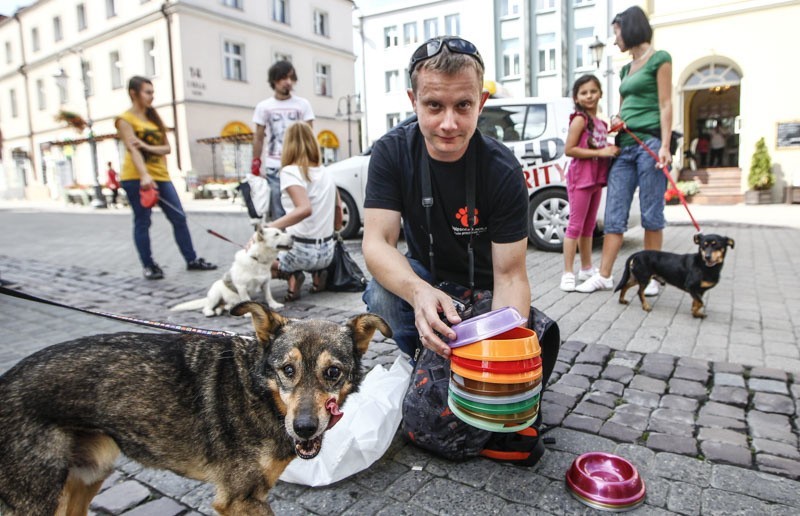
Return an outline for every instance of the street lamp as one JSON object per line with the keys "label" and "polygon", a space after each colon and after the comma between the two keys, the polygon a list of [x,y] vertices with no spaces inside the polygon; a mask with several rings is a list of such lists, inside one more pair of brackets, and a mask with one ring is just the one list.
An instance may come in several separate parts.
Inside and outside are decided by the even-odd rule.
{"label": "street lamp", "polygon": [[[107,208],[107,204],[105,200],[99,180],[98,157],[95,136],[93,130],[93,121],[91,117],[89,98],[90,94],[88,75],[88,63],[83,57],[81,50],[69,50],[80,58],[82,83],[87,116],[86,120],[88,131],[88,141],[90,145],[92,160],[94,184],[94,198],[91,205],[95,208]],[[61,88],[65,89],[69,77],[63,68],[59,68],[59,72],[53,76]]]}
{"label": "street lamp", "polygon": [[605,44],[601,41],[597,35],[595,35],[595,39],[593,43],[589,45],[591,51],[592,57],[598,71],[600,67],[600,61],[602,60]]}
{"label": "street lamp", "polygon": [[[351,121],[360,119],[363,115],[363,113],[360,108],[360,94],[349,95],[349,94],[339,98],[337,105],[337,111],[335,117],[340,120],[345,118],[347,122],[348,154],[348,157],[352,156],[351,122]],[[346,106],[346,110],[344,114],[342,112],[342,101],[345,101]]]}

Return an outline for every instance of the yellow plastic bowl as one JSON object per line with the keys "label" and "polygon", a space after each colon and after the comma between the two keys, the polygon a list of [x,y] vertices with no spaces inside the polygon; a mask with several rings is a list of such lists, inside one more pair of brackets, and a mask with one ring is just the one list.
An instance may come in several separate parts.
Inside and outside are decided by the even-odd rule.
{"label": "yellow plastic bowl", "polygon": [[513,361],[529,359],[542,355],[538,339],[535,332],[527,328],[518,327],[498,335],[464,346],[452,349],[453,354],[461,358],[484,361]]}
{"label": "yellow plastic bowl", "polygon": [[524,373],[506,374],[502,374],[477,371],[462,367],[452,362],[450,363],[451,372],[468,379],[490,383],[503,384],[517,384],[535,381],[541,379],[542,375],[542,371],[541,367]]}

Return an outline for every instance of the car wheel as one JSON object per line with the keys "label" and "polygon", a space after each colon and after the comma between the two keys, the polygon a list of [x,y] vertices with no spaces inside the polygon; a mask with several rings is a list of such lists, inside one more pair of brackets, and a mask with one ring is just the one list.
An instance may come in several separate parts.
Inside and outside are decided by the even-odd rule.
{"label": "car wheel", "polygon": [[530,199],[528,213],[528,237],[530,242],[539,249],[551,252],[561,252],[569,217],[569,206],[567,194],[565,190],[552,188],[537,193]]}
{"label": "car wheel", "polygon": [[348,239],[357,237],[361,226],[358,209],[351,195],[339,188],[339,192],[342,202],[342,210],[343,214],[342,227],[340,234],[343,238]]}

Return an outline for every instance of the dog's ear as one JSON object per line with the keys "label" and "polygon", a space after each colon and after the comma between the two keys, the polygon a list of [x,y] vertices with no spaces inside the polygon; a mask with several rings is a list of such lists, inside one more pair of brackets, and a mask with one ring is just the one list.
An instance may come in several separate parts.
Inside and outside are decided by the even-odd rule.
{"label": "dog's ear", "polygon": [[252,317],[254,329],[259,342],[268,342],[270,335],[274,334],[278,328],[284,325],[289,321],[271,309],[266,305],[251,301],[247,301],[235,305],[230,311],[231,315],[240,316],[249,313]]}
{"label": "dog's ear", "polygon": [[356,348],[361,356],[365,353],[376,329],[380,331],[385,337],[392,337],[392,330],[382,318],[373,314],[366,313],[353,317],[348,321],[347,326],[352,329]]}
{"label": "dog's ear", "polygon": [[693,238],[694,243],[699,245],[701,240],[703,236],[702,233],[699,233],[694,235],[694,240]]}
{"label": "dog's ear", "polygon": [[256,240],[260,242],[266,241],[265,240],[265,239],[262,228],[257,228],[256,231]]}
{"label": "dog's ear", "polygon": [[734,240],[730,238],[727,238],[727,244],[732,250],[734,247]]}

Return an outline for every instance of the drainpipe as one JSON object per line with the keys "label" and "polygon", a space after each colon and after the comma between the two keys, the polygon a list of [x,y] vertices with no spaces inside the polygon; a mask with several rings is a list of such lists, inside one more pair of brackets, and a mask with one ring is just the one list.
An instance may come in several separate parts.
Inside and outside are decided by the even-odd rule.
{"label": "drainpipe", "polygon": [[[32,113],[30,96],[29,91],[29,79],[27,71],[27,65],[25,57],[24,36],[21,22],[18,12],[13,15],[18,24],[20,39],[20,48],[22,63],[18,70],[24,79],[26,112],[27,114],[28,134],[30,151],[29,156],[29,160],[31,164],[33,179],[36,183],[37,173],[36,162],[34,158],[35,152],[32,122]],[[43,180],[46,184],[46,179]]]}
{"label": "drainpipe", "polygon": [[182,171],[181,146],[179,138],[178,119],[176,97],[176,88],[175,81],[174,60],[170,16],[167,10],[170,3],[167,1],[162,4],[161,11],[165,19],[167,31],[168,47],[169,63],[171,87],[171,103],[173,118],[173,128],[175,139],[176,154],[178,169]]}

